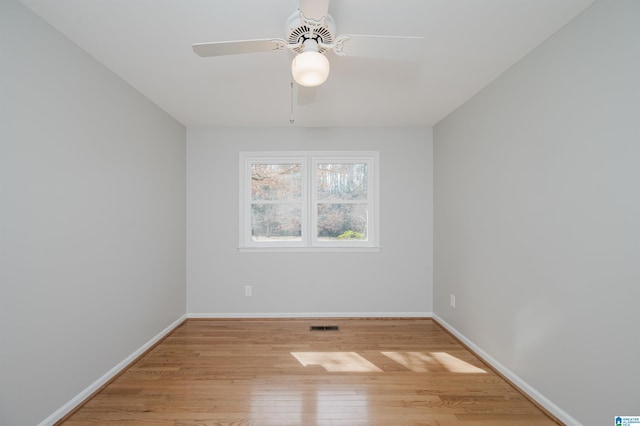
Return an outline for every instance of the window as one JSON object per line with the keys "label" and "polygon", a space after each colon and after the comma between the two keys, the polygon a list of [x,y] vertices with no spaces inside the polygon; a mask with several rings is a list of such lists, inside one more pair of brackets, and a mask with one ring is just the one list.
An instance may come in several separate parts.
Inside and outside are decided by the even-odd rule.
{"label": "window", "polygon": [[306,249],[329,250],[341,249],[350,250],[374,250],[378,248],[378,152],[266,152],[260,153],[248,152],[240,154],[240,249],[286,249],[299,250]]}

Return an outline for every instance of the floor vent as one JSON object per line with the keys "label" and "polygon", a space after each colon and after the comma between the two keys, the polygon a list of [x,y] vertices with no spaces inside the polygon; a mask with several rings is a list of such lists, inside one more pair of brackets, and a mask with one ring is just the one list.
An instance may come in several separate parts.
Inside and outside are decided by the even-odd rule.
{"label": "floor vent", "polygon": [[335,325],[326,325],[322,326],[310,326],[310,331],[339,331],[339,327]]}

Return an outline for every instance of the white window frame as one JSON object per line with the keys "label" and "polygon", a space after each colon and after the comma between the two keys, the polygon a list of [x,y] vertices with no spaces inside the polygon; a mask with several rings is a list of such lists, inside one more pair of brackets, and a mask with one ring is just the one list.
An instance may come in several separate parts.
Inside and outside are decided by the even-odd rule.
{"label": "white window frame", "polygon": [[[282,152],[271,151],[267,152],[240,152],[239,157],[239,251],[353,251],[362,252],[380,250],[379,237],[379,151],[329,151],[325,152],[307,151],[290,151]],[[277,164],[298,163],[302,164],[303,175],[301,207],[302,217],[301,241],[253,241],[251,233],[251,195],[251,167],[252,163],[269,164]],[[317,239],[317,205],[324,202],[317,199],[317,183],[315,177],[315,171],[319,163],[366,163],[368,172],[367,201],[336,201],[335,204],[353,204],[362,203],[368,205],[367,240],[363,241],[357,240],[325,241]],[[291,200],[267,202],[270,203],[287,203]]]}

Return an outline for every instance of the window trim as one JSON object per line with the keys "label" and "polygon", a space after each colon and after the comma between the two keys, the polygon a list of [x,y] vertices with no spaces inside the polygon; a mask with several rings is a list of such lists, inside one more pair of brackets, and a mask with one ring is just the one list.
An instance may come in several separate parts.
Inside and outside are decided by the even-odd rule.
{"label": "window trim", "polygon": [[[276,251],[287,252],[320,252],[329,251],[352,252],[374,252],[380,250],[379,237],[379,152],[375,151],[263,151],[259,152],[239,152],[239,252],[272,252]],[[368,187],[366,204],[369,208],[367,241],[346,240],[338,242],[317,240],[317,207],[318,203],[314,171],[318,163],[357,163],[364,162],[368,164]],[[301,241],[257,242],[251,238],[251,164],[257,162],[265,164],[285,164],[294,161],[303,165],[303,191],[301,203],[302,219]]]}

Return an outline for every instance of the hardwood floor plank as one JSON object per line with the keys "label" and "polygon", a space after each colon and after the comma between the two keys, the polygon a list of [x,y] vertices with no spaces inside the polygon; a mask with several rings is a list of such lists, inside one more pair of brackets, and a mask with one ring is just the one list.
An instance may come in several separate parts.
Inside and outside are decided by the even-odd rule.
{"label": "hardwood floor plank", "polygon": [[[557,424],[430,319],[287,319],[283,320],[188,320],[60,424],[69,426],[78,425],[279,425],[552,425]],[[341,331],[309,331],[310,325],[338,325]]]}

